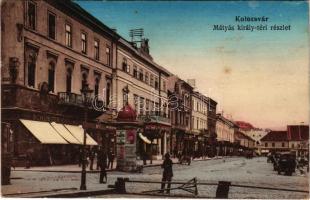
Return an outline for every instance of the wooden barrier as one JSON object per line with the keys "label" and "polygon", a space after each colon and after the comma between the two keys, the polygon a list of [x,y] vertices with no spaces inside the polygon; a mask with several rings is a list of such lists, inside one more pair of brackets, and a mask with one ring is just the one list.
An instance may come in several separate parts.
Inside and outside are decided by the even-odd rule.
{"label": "wooden barrier", "polygon": [[[182,190],[188,192],[196,197],[197,197],[198,193],[198,185],[200,185],[217,186],[216,193],[216,197],[214,198],[219,198],[223,199],[228,198],[230,186],[231,187],[251,188],[254,189],[275,190],[280,191],[287,191],[294,192],[309,193],[309,191],[292,189],[266,187],[254,186],[235,184],[231,184],[231,182],[225,181],[219,181],[218,183],[214,183],[198,182],[197,181],[196,177],[186,182],[174,181],[169,183],[172,185],[182,185],[180,186],[170,188],[170,190]],[[157,181],[129,180],[129,178],[124,178],[118,177],[116,182],[114,186],[109,184],[109,188],[115,188],[116,193],[121,194],[125,194],[126,192],[126,182],[129,183],[138,183],[157,184],[161,184],[163,183],[167,184],[170,182]],[[162,192],[168,189],[155,189],[157,190],[152,190],[144,191],[138,194],[147,194],[159,192]]]}

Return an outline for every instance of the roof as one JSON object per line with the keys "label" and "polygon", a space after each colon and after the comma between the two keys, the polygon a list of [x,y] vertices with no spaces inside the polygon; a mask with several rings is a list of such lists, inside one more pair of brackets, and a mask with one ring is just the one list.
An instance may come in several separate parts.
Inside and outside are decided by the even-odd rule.
{"label": "roof", "polygon": [[309,126],[305,125],[288,125],[287,127],[288,139],[292,141],[296,141],[307,140],[309,139]]}
{"label": "roof", "polygon": [[219,112],[217,115],[216,113],[217,117],[217,121],[221,121],[226,124],[232,128],[235,127],[235,123],[221,115]]}
{"label": "roof", "polygon": [[260,140],[262,141],[288,141],[287,132],[288,131],[271,131]]}
{"label": "roof", "polygon": [[[122,37],[114,31],[103,23],[102,22],[87,11],[84,9],[79,5],[71,0],[56,0],[52,1],[48,0],[48,2],[59,8],[61,8],[65,9],[64,12],[69,15],[75,15],[79,19],[85,21],[88,25],[93,27],[94,30],[99,31],[113,38],[117,38]],[[57,6],[62,6],[60,7]]]}
{"label": "roof", "polygon": [[250,130],[255,128],[253,125],[247,122],[241,121],[235,121],[235,124],[242,130]]}
{"label": "roof", "polygon": [[49,1],[49,3],[53,3],[56,7],[56,5],[61,6],[66,10],[68,15],[69,14],[76,15],[80,20],[84,20],[88,25],[93,27],[93,30],[95,30],[105,34],[113,38],[119,42],[119,44],[122,44],[133,52],[139,57],[145,61],[149,63],[155,67],[159,70],[167,75],[168,75],[172,74],[167,69],[159,65],[139,52],[136,48],[134,48],[132,44],[112,29],[103,23],[79,5],[71,0],[57,0],[55,1]]}
{"label": "roof", "polygon": [[141,59],[142,59],[152,65],[165,74],[170,76],[172,73],[165,68],[156,63],[151,59],[147,57],[140,52],[139,52],[137,48],[136,48],[128,41],[121,36],[120,37],[119,41],[118,39],[119,44],[122,44],[124,48],[125,47],[131,51],[137,56]]}
{"label": "roof", "polygon": [[244,133],[240,131],[236,131],[236,135],[235,133],[236,139],[245,139],[250,140],[255,142],[255,140],[248,136]]}

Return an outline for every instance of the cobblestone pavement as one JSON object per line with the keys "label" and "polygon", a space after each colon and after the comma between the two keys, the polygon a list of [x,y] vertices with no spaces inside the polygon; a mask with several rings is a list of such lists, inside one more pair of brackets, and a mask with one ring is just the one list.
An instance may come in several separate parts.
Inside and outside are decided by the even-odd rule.
{"label": "cobblestone pavement", "polygon": [[[232,184],[238,184],[256,186],[271,187],[302,190],[308,190],[308,174],[302,175],[298,171],[291,176],[278,175],[276,171],[273,171],[273,167],[272,164],[266,162],[266,157],[261,157],[259,158],[250,159],[240,158],[232,158],[197,162],[193,162],[191,166],[183,165],[174,165],[174,181],[187,181],[195,177],[197,178],[199,182],[218,183],[218,181],[231,181]],[[244,188],[230,187],[229,198],[275,198],[279,199],[288,198],[290,199],[295,198],[309,198],[309,194],[303,193],[291,192]],[[161,180],[161,168],[146,168],[142,175],[131,175],[125,174],[122,176],[134,180]],[[160,184],[131,183],[127,183],[126,188],[128,192],[139,192],[147,190],[160,189]],[[216,186],[198,186],[199,196],[215,197],[216,190]],[[186,192],[178,190],[176,191],[171,191],[171,194],[187,194]],[[116,174],[110,175],[115,176]]]}
{"label": "cobblestone pavement", "polygon": [[[216,183],[219,181],[230,181],[234,184],[238,184],[258,186],[283,188],[304,190],[308,190],[308,174],[303,175],[298,172],[290,176],[278,175],[273,169],[272,165],[266,162],[266,158],[264,157],[249,159],[233,157],[235,158],[228,158],[215,160],[199,161],[192,162],[191,166],[175,164],[173,167],[174,171],[173,181],[188,181],[194,177],[198,178],[198,182],[207,182]],[[12,171],[12,185],[2,187],[2,194],[22,193],[60,189],[74,190],[78,190],[80,183],[80,173],[55,172],[19,171]],[[283,191],[277,191],[254,189],[230,187],[229,198],[275,198],[279,199],[288,198],[308,198],[309,194]],[[108,173],[108,184],[114,184],[117,177],[127,177],[131,180],[143,180],[160,181],[162,170],[159,166],[145,168],[142,173],[129,173],[113,171]],[[128,192],[141,192],[147,190],[160,189],[160,184],[126,183],[126,188]],[[103,190],[108,188],[106,184],[99,184],[99,173],[87,174],[87,186],[88,190]],[[198,186],[199,196],[215,197],[216,186]],[[172,195],[188,194],[184,191],[171,191]],[[97,197],[116,197],[119,195],[105,195]]]}

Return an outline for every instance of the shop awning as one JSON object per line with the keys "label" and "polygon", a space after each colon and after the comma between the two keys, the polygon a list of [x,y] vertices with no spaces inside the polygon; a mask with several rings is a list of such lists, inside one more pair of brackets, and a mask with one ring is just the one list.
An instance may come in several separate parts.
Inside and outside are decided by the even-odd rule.
{"label": "shop awning", "polygon": [[20,119],[20,120],[23,124],[34,136],[36,138],[43,144],[68,144],[68,142],[61,137],[57,132],[50,124],[49,122],[36,121]]}
{"label": "shop awning", "polygon": [[139,136],[145,143],[150,144],[151,144],[151,141],[145,136],[141,133],[139,133]]}
{"label": "shop awning", "polygon": [[50,123],[55,130],[68,142],[71,144],[83,144],[76,138],[75,138],[63,124],[60,124],[53,122],[51,123]]}
{"label": "shop awning", "polygon": [[[82,144],[83,144],[84,134],[84,130],[81,126],[69,125],[65,124],[65,126],[76,139]],[[86,145],[98,145],[96,141],[92,138],[91,137],[90,135],[86,133]]]}

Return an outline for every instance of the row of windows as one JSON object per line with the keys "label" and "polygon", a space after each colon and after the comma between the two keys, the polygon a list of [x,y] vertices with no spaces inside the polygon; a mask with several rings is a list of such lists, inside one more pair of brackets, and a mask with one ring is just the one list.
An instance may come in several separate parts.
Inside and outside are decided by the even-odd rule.
{"label": "row of windows", "polygon": [[187,113],[183,112],[182,112],[178,110],[175,111],[171,110],[171,114],[170,115],[172,119],[171,118],[171,122],[177,125],[181,125],[189,127],[187,126],[191,125],[188,123],[190,123],[190,119]]}
{"label": "row of windows", "polygon": [[194,117],[193,115],[192,120],[192,127],[195,129],[199,129],[197,130],[202,129],[207,129],[207,120],[200,119],[199,117]]}
{"label": "row of windows", "polygon": [[[285,143],[283,143],[285,142],[281,143],[281,147],[285,147]],[[271,146],[274,147],[275,147],[275,143],[271,143]],[[265,146],[266,147],[268,147],[268,143],[266,141]]]}
{"label": "row of windows", "polygon": [[[27,69],[26,73],[27,83],[29,87],[31,87],[35,88],[36,78],[36,61],[32,59],[28,59],[27,64]],[[55,87],[56,81],[55,76],[56,62],[52,61],[51,60],[48,64],[48,76],[47,82],[49,91],[54,93],[55,91]],[[66,77],[65,84],[66,92],[71,93],[72,89],[73,64],[69,63],[66,63]],[[99,87],[101,76],[100,74],[96,74],[95,76],[94,93],[95,96],[99,95]],[[111,85],[108,81],[105,90],[105,97],[106,97],[105,101],[108,105],[110,101],[110,97]],[[88,73],[84,72],[82,73],[81,82],[81,90],[87,83],[88,85]]]}
{"label": "row of windows", "polygon": [[[291,145],[291,148],[295,148],[295,144],[293,142]],[[285,143],[283,142],[281,145],[281,147],[285,147]],[[275,143],[271,143],[271,146],[274,147],[275,147]],[[297,148],[300,148],[301,145],[299,144],[297,144]],[[268,143],[266,141],[265,146],[266,147],[268,147]]]}
{"label": "row of windows", "polygon": [[201,112],[205,114],[205,112],[206,114],[208,110],[208,106],[207,104],[202,102],[201,100],[193,99],[192,102],[192,107],[194,111]]}
{"label": "row of windows", "polygon": [[[153,75],[153,74],[146,71],[145,73],[141,67],[138,72],[138,69],[136,65],[134,65],[133,68],[132,76],[137,79],[143,82],[144,82],[152,87],[153,87],[157,90],[159,90],[159,79],[158,77]],[[131,72],[130,65],[128,65],[127,60],[128,59],[124,58],[122,64],[122,70],[127,73],[130,74],[131,74]],[[163,81],[162,84],[162,90],[165,91],[166,91],[166,81]]]}
{"label": "row of windows", "polygon": [[[160,114],[159,113],[161,109],[158,102],[155,102],[140,96],[134,94],[134,104],[135,110],[137,110],[140,115],[148,115],[153,113],[151,112],[155,112],[156,114]],[[168,107],[164,107],[163,105],[163,113],[165,116],[167,108]]]}
{"label": "row of windows", "polygon": [[[35,3],[31,1],[28,1],[27,6],[27,21],[26,21],[28,28],[33,29],[31,30],[36,30],[36,26],[37,8]],[[50,12],[48,12],[48,18],[47,22],[48,28],[48,32],[47,34],[50,39],[56,40],[56,15]],[[66,46],[71,48],[73,47],[72,42],[73,41],[72,34],[72,25],[66,22],[65,27],[65,44]],[[87,48],[88,44],[87,33],[82,31],[81,32],[81,51],[83,54],[87,54]],[[93,43],[94,53],[94,59],[99,60],[100,60],[100,42],[98,39],[94,39]],[[111,67],[111,48],[107,45],[106,47],[105,54],[107,61],[107,65]]]}

